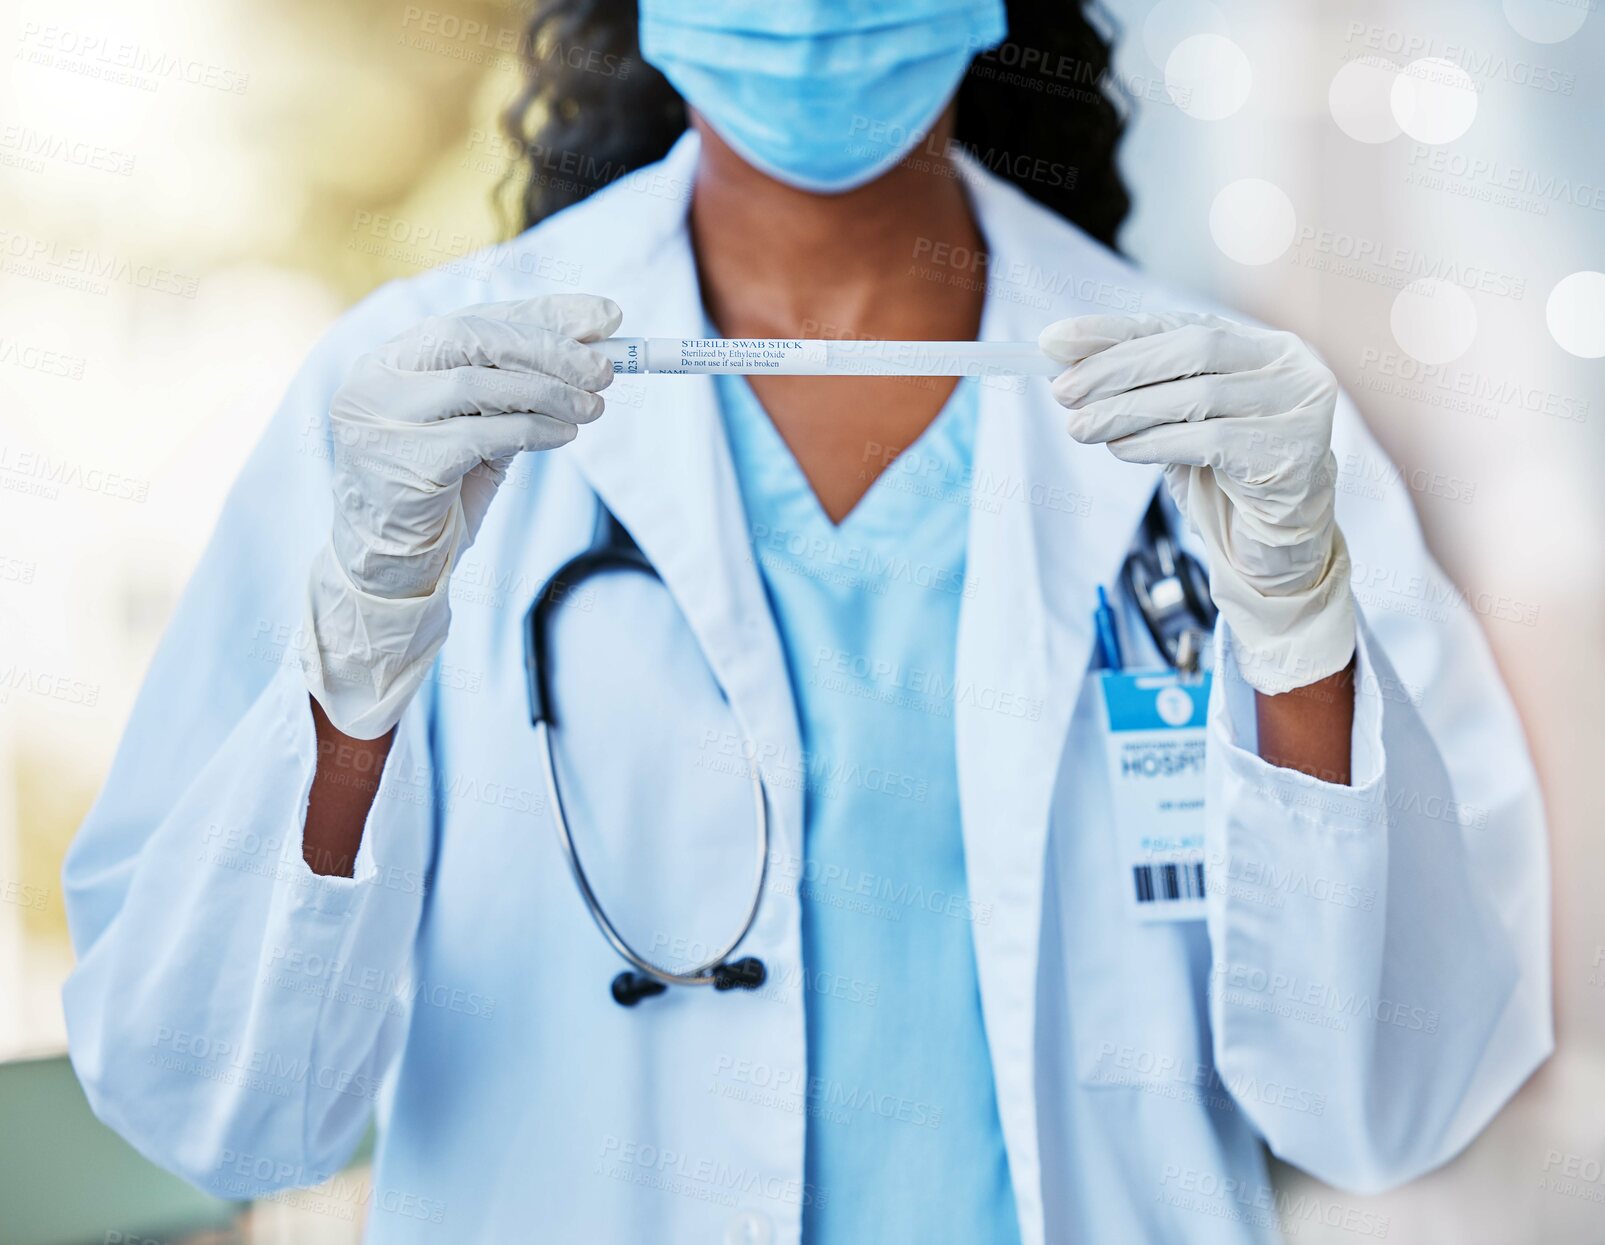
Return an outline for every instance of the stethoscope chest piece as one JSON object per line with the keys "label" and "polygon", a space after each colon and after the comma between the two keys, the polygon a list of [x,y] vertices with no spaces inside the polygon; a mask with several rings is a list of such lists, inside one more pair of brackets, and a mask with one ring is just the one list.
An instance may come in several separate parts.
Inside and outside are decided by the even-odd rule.
{"label": "stethoscope chest piece", "polygon": [[642,1000],[665,992],[668,988],[665,983],[651,976],[631,970],[624,970],[617,974],[611,982],[611,993],[615,1002],[624,1007],[632,1007]]}
{"label": "stethoscope chest piece", "polygon": [[[734,989],[756,990],[762,987],[767,978],[767,968],[761,959],[751,956],[716,965],[707,977],[715,990],[722,992]],[[615,976],[611,984],[612,997],[621,1006],[632,1007],[644,999],[664,993],[668,987],[666,982],[649,974],[626,969]]]}

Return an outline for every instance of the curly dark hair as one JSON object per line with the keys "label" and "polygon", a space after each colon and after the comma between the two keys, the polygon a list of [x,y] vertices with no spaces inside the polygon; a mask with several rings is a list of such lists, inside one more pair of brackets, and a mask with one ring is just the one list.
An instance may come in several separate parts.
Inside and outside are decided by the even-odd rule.
{"label": "curly dark hair", "polygon": [[[1116,152],[1125,124],[1126,101],[1110,71],[1110,43],[1093,24],[1087,0],[1007,0],[1009,38],[997,48],[975,57],[959,89],[955,137],[977,160],[1112,249],[1131,203],[1117,166]],[[501,119],[519,157],[508,177],[525,177],[518,200],[525,229],[635,168],[661,159],[688,124],[685,105],[671,85],[639,55],[636,0],[536,0],[520,46],[525,69],[522,89]]]}

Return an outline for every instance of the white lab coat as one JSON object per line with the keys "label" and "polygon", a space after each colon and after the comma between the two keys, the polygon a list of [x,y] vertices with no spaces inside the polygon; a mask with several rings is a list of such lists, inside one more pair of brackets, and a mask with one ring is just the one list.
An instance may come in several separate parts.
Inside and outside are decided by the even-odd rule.
{"label": "white lab coat", "polygon": [[[804,1187],[804,994],[796,879],[802,827],[796,715],[708,380],[621,377],[604,418],[562,451],[522,457],[454,583],[454,622],[436,674],[404,716],[352,880],[312,876],[299,859],[300,826],[315,763],[314,734],[295,660],[307,564],[328,528],[328,401],[355,356],[427,315],[556,288],[605,292],[626,309],[625,334],[683,336],[703,323],[684,217],[696,142],[687,137],[668,158],[503,246],[377,292],[344,317],[315,350],[238,482],[150,672],[106,787],[70,853],[63,877],[79,963],[65,990],[73,1062],[96,1113],[157,1162],[226,1197],[319,1181],[345,1163],[377,1101],[384,1119],[368,1233],[373,1241],[797,1241]],[[1209,721],[1207,827],[1215,887],[1206,922],[1142,926],[1129,919],[1088,672],[1095,585],[1112,583],[1159,475],[1071,441],[1045,385],[984,387],[958,659],[957,752],[973,932],[1000,1113],[1024,1241],[1266,1241],[1277,1235],[1262,1146],[1341,1189],[1375,1191],[1430,1171],[1468,1143],[1551,1050],[1547,868],[1540,800],[1521,732],[1476,623],[1424,549],[1406,490],[1345,399],[1336,426],[1340,518],[1362,578],[1354,785],[1346,790],[1266,765],[1252,753],[1252,701],[1218,676]],[[748,805],[732,797],[730,750],[711,722],[700,648],[772,778],[776,876],[743,951],[764,958],[772,981],[759,995],[680,989],[625,1011],[606,989],[619,966],[576,897],[550,825],[523,688],[521,619],[538,584],[590,539],[598,494],[633,533],[690,622],[683,636],[647,587],[624,609],[578,592],[554,662],[568,740],[569,806],[609,904],[652,951],[685,957],[725,934],[751,883]],[[1046,322],[1085,311],[1190,308],[1008,185],[967,170],[992,261],[982,270],[935,256],[932,280],[989,280],[983,339],[1032,339]]]}

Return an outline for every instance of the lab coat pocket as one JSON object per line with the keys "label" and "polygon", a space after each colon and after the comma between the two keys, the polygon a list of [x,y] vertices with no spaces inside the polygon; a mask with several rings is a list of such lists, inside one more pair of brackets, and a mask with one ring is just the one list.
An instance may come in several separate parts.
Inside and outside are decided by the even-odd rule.
{"label": "lab coat pocket", "polygon": [[[1208,962],[1207,937],[1201,922],[1188,925],[1106,928],[1104,946],[1090,946],[1068,975],[1068,998],[1077,1082],[1088,1089],[1135,1089],[1170,1097],[1193,1096],[1213,1082],[1205,985]],[[1112,948],[1108,942],[1126,939],[1124,947]]]}
{"label": "lab coat pocket", "polygon": [[1089,1089],[1139,1089],[1171,1096],[1196,1093],[1213,1080],[1206,995],[1210,957],[1204,921],[1148,922],[1136,919],[1127,893],[1132,881],[1116,829],[1104,755],[1103,724],[1093,679],[1087,682],[1071,726],[1065,771],[1076,779],[1059,783],[1050,837],[1052,937],[1059,964],[1077,1082]]}

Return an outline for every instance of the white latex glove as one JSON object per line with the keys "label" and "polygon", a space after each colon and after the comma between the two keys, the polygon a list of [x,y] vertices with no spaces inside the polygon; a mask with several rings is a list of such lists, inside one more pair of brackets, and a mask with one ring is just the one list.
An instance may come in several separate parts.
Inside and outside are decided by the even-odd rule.
{"label": "white latex glove", "polygon": [[338,730],[359,738],[378,738],[395,725],[447,636],[450,573],[475,537],[494,494],[516,453],[565,445],[604,409],[598,392],[612,382],[613,369],[606,357],[582,344],[611,336],[623,317],[613,301],[591,295],[563,294],[478,306],[426,320],[358,360],[331,403],[334,515],[331,540],[315,560],[309,583],[308,624],[313,650],[302,663],[310,690]]}
{"label": "white latex glove", "polygon": [[1104,444],[1125,462],[1166,464],[1165,477],[1178,506],[1208,548],[1211,594],[1234,635],[1234,650],[1243,677],[1258,690],[1275,695],[1316,681],[1346,668],[1355,649],[1355,628],[1348,553],[1334,518],[1335,461],[1329,447],[1337,390],[1333,375],[1295,335],[1250,327],[1211,315],[1087,315],[1055,323],[1041,333],[1039,347],[1068,368],[1053,381],[1054,397],[1072,411],[1067,429],[1078,442]]}

